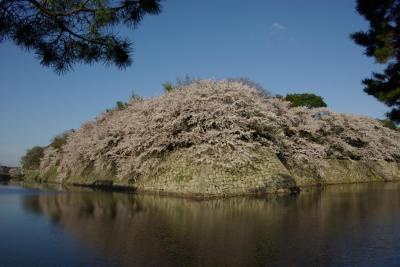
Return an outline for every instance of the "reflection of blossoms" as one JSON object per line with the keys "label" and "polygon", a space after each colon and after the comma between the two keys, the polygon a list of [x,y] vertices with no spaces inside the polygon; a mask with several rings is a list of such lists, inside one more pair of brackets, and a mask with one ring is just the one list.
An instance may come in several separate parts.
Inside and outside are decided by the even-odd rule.
{"label": "reflection of blossoms", "polygon": [[213,156],[228,150],[231,158],[230,166],[255,166],[251,151],[261,146],[270,147],[287,166],[302,164],[319,164],[320,159],[329,158],[363,160],[382,160],[400,162],[400,134],[382,126],[380,122],[366,117],[336,113],[326,108],[310,109],[302,107],[290,108],[289,103],[277,98],[266,97],[257,90],[240,82],[203,80],[184,86],[158,97],[146,100],[132,100],[125,109],[104,113],[95,120],[84,124],[80,130],[70,134],[67,143],[59,153],[48,147],[42,169],[58,162],[60,171],[64,173],[79,166],[84,167],[91,163],[94,168],[101,170],[112,168],[117,177],[139,177],[158,165],[165,155],[178,149],[185,149],[191,152],[195,162],[212,162],[216,164],[229,164],[225,162],[217,162]]}

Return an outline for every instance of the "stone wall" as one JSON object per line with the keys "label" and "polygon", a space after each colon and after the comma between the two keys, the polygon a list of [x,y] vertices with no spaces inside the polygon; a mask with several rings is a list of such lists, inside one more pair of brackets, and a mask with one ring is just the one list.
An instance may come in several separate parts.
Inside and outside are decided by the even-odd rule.
{"label": "stone wall", "polygon": [[[278,192],[289,192],[296,189],[296,184],[288,171],[282,164],[272,151],[264,147],[253,153],[257,162],[256,167],[246,167],[230,169],[208,163],[198,164],[193,163],[186,159],[190,157],[185,150],[178,151],[173,153],[166,158],[158,172],[142,178],[135,185],[139,190],[163,193],[198,195],[215,195],[219,196],[230,195],[237,195]],[[219,161],[224,160],[219,158],[215,161]]]}
{"label": "stone wall", "polygon": [[349,160],[325,159],[321,165],[317,166],[302,168],[295,168],[291,170],[291,172],[298,186],[308,186],[333,184],[350,183],[358,183],[376,181],[391,181],[400,180],[400,164],[395,162],[379,161],[361,161]]}
{"label": "stone wall", "polygon": [[[261,147],[254,151],[250,151],[254,156],[255,163],[250,167],[233,168],[225,167],[219,163],[225,161],[229,162],[229,153],[222,153],[216,158],[215,162],[195,163],[192,158],[193,152],[183,149],[168,154],[152,172],[136,180],[115,177],[110,174],[78,169],[61,181],[66,184],[77,184],[94,186],[127,187],[142,192],[191,197],[207,197],[275,193],[290,193],[297,192],[298,188],[310,186],[346,183],[358,183],[376,181],[389,181],[400,180],[400,163],[381,161],[365,161],[325,159],[318,165],[303,165],[291,168],[284,165],[276,155],[268,148]],[[48,181],[57,182],[57,174],[48,177]]]}

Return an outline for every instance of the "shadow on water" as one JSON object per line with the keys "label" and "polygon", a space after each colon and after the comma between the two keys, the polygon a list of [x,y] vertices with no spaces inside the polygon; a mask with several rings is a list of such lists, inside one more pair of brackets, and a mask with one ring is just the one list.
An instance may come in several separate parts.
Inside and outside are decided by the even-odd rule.
{"label": "shadow on water", "polygon": [[394,266],[400,259],[400,184],[394,183],[333,186],[321,189],[311,189],[296,196],[257,198],[235,198],[218,200],[200,201],[119,193],[77,192],[54,194],[25,195],[22,204],[26,211],[47,216],[53,223],[61,226],[64,232],[78,241],[83,247],[95,251],[99,258],[112,259],[125,266],[300,266],[323,266],[380,265]]}

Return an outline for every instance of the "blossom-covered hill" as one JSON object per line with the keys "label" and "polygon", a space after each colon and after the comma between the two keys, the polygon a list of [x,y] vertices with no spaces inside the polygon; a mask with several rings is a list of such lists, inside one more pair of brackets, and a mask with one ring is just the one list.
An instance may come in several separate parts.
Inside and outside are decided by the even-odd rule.
{"label": "blossom-covered hill", "polygon": [[400,179],[400,133],[385,127],[377,120],[359,116],[336,113],[326,108],[310,109],[303,107],[291,108],[289,103],[280,99],[267,96],[258,90],[240,81],[221,81],[203,80],[178,88],[159,97],[145,100],[134,99],[121,110],[106,112],[93,121],[85,123],[78,131],[70,133],[66,144],[60,149],[48,147],[41,162],[41,174],[49,180],[65,183],[92,184],[109,184],[131,186],[140,190],[174,193],[214,195],[282,191],[304,185],[375,180],[391,180]]}

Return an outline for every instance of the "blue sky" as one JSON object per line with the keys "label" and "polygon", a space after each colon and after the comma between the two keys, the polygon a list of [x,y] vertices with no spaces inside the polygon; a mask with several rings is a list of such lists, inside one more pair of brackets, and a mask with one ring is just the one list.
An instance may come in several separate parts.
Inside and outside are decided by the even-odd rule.
{"label": "blue sky", "polygon": [[382,116],[387,110],[385,106],[363,92],[361,81],[373,71],[381,70],[382,66],[375,64],[373,60],[363,55],[362,49],[350,40],[349,33],[367,28],[367,24],[355,10],[355,1],[345,0],[205,0],[201,1],[168,0],[163,2],[163,10],[161,15],[146,17],[137,30],[128,31],[121,29],[134,43],[134,65],[122,71],[112,67],[106,67],[100,64],[88,66],[76,66],[73,72],[58,76],[50,69],[41,67],[34,54],[25,51],[8,42],[0,43],[0,164],[17,165],[21,156],[29,148],[35,145],[46,145],[53,136],[71,128],[78,128],[84,122],[93,118],[107,108],[114,106],[117,100],[127,100],[133,91],[145,97],[157,96],[162,93],[161,82],[174,81],[176,77],[187,75],[204,78],[247,77],[256,81],[274,93],[283,95],[290,92],[313,92],[322,96],[331,108],[340,112],[361,114],[377,118]]}

